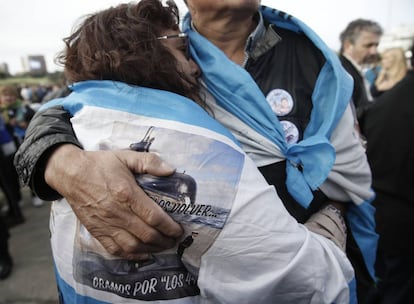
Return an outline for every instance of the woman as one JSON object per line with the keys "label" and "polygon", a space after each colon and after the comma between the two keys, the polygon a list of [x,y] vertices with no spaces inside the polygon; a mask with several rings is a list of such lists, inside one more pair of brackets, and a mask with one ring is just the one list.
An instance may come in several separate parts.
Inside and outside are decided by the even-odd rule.
{"label": "woman", "polygon": [[403,79],[407,72],[407,62],[403,48],[391,48],[384,51],[381,55],[381,69],[376,80],[374,84],[371,88],[371,92],[373,97],[378,97],[384,92],[392,88],[396,84]]}
{"label": "woman", "polygon": [[[54,202],[51,215],[52,247],[58,284],[63,301],[68,303],[85,302],[138,303],[142,301],[167,301],[175,303],[250,303],[259,299],[261,303],[282,302],[347,303],[350,297],[348,286],[353,277],[352,267],[345,255],[333,242],[310,232],[289,215],[272,186],[268,185],[252,161],[245,155],[232,135],[209,115],[197,86],[198,68],[188,56],[186,36],[178,30],[178,13],[175,5],[170,0],[164,8],[159,0],[143,0],[138,3],[123,4],[97,13],[87,18],[73,34],[65,40],[67,48],[60,58],[73,91],[69,96],[49,102],[44,108],[62,106],[73,115],[71,121],[77,137],[86,151],[105,150],[116,157],[120,148],[138,151],[130,153],[155,152],[177,169],[171,176],[158,178],[147,174],[136,175],[136,180],[158,205],[182,226],[184,232],[174,247],[142,259],[118,257],[115,252],[107,252],[99,241],[91,236],[88,225],[76,217],[78,211],[65,200]],[[133,205],[111,204],[105,206],[107,213],[136,212]],[[313,261],[324,257],[323,272]],[[91,209],[92,218],[100,217]],[[322,273],[316,278],[312,275],[316,272]],[[127,248],[132,244],[119,244]]]}

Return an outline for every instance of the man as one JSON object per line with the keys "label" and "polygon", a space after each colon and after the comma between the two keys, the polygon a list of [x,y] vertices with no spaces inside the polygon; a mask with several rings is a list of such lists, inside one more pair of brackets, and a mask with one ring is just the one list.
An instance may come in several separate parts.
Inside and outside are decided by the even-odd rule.
{"label": "man", "polygon": [[[372,253],[368,252],[375,249],[375,233],[373,233],[372,208],[369,203],[372,198],[370,174],[364,151],[353,131],[353,118],[349,104],[352,84],[340,66],[338,59],[308,27],[291,16],[268,8],[258,10],[260,1],[187,1],[192,19],[188,16],[184,26],[191,39],[193,55],[202,69],[207,88],[217,102],[207,99],[215,117],[233,132],[269,182],[275,186],[287,209],[299,222],[304,223],[311,229],[337,242],[339,246],[345,246],[346,229],[341,220],[346,209],[348,220],[355,215],[368,225],[363,228],[349,220],[348,247],[354,247],[360,260],[357,272],[372,278]],[[67,197],[93,235],[98,238],[108,251],[131,258],[149,249],[161,249],[169,245],[167,236],[178,236],[181,229],[168,219],[141,194],[128,170],[145,171],[132,154],[117,158],[97,152],[82,153],[67,121],[71,117],[57,107],[37,116],[15,162],[24,181],[32,186],[44,198],[52,199],[60,196],[53,189]],[[105,224],[99,223],[99,219],[82,212],[84,204],[90,206],[89,201],[109,203],[131,201],[140,217],[134,221],[131,213],[121,215],[117,220],[107,219],[114,216],[97,208],[94,212],[105,215]],[[271,110],[271,104],[286,97],[293,108],[278,115]],[[367,232],[372,239],[361,249],[362,243],[357,240],[358,232]],[[79,168],[91,168],[96,161],[107,164],[95,169],[80,172]],[[45,128],[47,124],[57,126],[60,134]],[[78,166],[67,167],[76,160]],[[52,188],[43,183],[43,174],[46,181]],[[126,227],[127,221],[136,227]]]}
{"label": "man", "polygon": [[[414,232],[414,196],[412,191],[414,166],[414,145],[411,139],[414,129],[412,118],[414,114],[414,72],[411,68],[403,79],[388,91],[384,92],[367,111],[362,129],[367,138],[367,156],[372,169],[373,177],[373,187],[376,192],[376,197],[373,203],[376,208],[377,231],[380,234],[376,267],[379,280],[379,292],[381,299],[380,303],[410,303],[412,299],[412,291],[414,287],[414,253],[412,243],[403,236],[412,236]],[[412,66],[414,66],[414,57],[411,57]],[[414,53],[414,44],[411,52]]]}
{"label": "man", "polygon": [[364,110],[372,101],[372,97],[370,93],[368,82],[364,76],[363,68],[365,64],[369,64],[376,61],[379,55],[377,50],[383,31],[380,25],[374,21],[362,19],[358,19],[349,23],[340,35],[341,48],[340,49],[340,59],[344,67],[350,74],[354,80],[354,88],[352,98],[355,107],[357,120],[360,120]]}

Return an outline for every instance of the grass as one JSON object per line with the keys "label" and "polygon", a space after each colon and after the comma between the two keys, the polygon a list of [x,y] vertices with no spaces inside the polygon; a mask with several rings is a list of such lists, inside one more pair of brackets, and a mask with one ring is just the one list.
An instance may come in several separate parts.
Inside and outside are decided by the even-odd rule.
{"label": "grass", "polygon": [[26,75],[9,77],[4,78],[0,78],[0,85],[14,85],[18,86],[25,85],[29,86],[38,85],[46,85],[44,86],[52,85],[57,83],[61,83],[63,78],[63,74],[60,72],[55,72],[42,77],[35,77]]}

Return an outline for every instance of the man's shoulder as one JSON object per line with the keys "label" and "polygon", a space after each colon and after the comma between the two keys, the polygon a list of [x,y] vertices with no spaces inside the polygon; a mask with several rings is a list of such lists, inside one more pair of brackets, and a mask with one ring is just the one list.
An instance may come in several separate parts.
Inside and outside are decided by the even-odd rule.
{"label": "man's shoulder", "polygon": [[349,59],[344,56],[345,55],[340,54],[339,57],[341,63],[348,72],[351,72],[348,70],[356,71],[356,67],[354,65]]}

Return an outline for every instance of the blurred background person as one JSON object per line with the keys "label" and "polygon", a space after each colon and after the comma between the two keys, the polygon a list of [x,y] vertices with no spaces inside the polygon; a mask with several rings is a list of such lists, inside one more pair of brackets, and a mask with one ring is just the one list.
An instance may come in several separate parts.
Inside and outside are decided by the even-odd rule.
{"label": "blurred background person", "polygon": [[378,59],[378,47],[383,31],[382,27],[375,21],[363,19],[357,19],[350,22],[340,35],[340,39],[341,45],[339,57],[342,64],[354,80],[354,87],[352,97],[356,113],[356,118],[359,120],[366,106],[372,101],[372,97],[369,91],[369,84],[364,75],[363,69],[365,64],[370,64]]}
{"label": "blurred background person", "polygon": [[35,111],[31,109],[29,105],[22,102],[18,89],[12,85],[4,85],[0,87],[0,108],[4,121],[9,132],[13,137],[18,147],[22,141],[24,137],[25,131],[31,119],[34,115]]}
{"label": "blurred background person", "polygon": [[[414,247],[411,239],[414,234],[414,194],[412,190],[414,183],[414,143],[412,139],[414,132],[414,70],[410,69],[401,81],[377,98],[371,107],[367,110],[362,128],[367,140],[367,156],[373,173],[373,188],[377,194],[373,203],[376,208],[376,215],[377,231],[380,237],[377,256],[376,271],[379,281],[378,289],[380,298],[377,303],[389,304],[412,303],[412,293],[414,289]],[[414,58],[411,56],[411,64],[414,65]],[[414,43],[411,51],[414,52]]]}
{"label": "blurred background person", "polygon": [[7,212],[6,221],[8,226],[14,226],[23,223],[25,220],[21,210],[22,200],[22,195],[16,170],[13,163],[13,159],[17,147],[12,135],[8,131],[6,126],[0,114],[0,186],[3,191],[9,207],[3,212]]}
{"label": "blurred background person", "polygon": [[9,234],[8,228],[2,217],[0,215],[0,280],[6,279],[10,274],[11,273],[13,264],[12,259],[9,252],[8,241],[10,235]]}
{"label": "blurred background person", "polygon": [[376,79],[374,83],[371,87],[371,93],[374,98],[380,96],[384,91],[388,90],[394,86],[406,76],[408,67],[406,59],[404,49],[400,47],[386,49],[381,55],[381,68]]}
{"label": "blurred background person", "polygon": [[370,63],[365,64],[364,71],[364,76],[365,78],[368,82],[370,88],[374,85],[375,81],[376,80],[381,69],[381,57],[379,53],[376,57],[377,58],[373,58],[373,61]]}
{"label": "blurred background person", "polygon": [[[11,136],[15,144],[17,149],[23,141],[27,127],[35,112],[30,106],[29,104],[22,102],[18,89],[12,85],[4,85],[0,87],[0,107],[1,113],[6,129]],[[20,185],[15,170],[13,163],[14,152],[11,154],[6,156],[5,162],[11,162],[1,169],[6,174],[5,179],[9,176],[9,181],[4,180],[4,187],[10,189],[6,191],[13,191],[12,200],[13,204],[17,197],[20,204],[19,208],[23,203],[21,194],[17,195],[17,187],[13,178],[17,178],[18,191],[20,194]],[[32,203],[34,207],[43,206],[43,201],[32,192]],[[11,212],[14,214],[11,207],[9,206]],[[11,187],[15,190],[10,190]]]}

